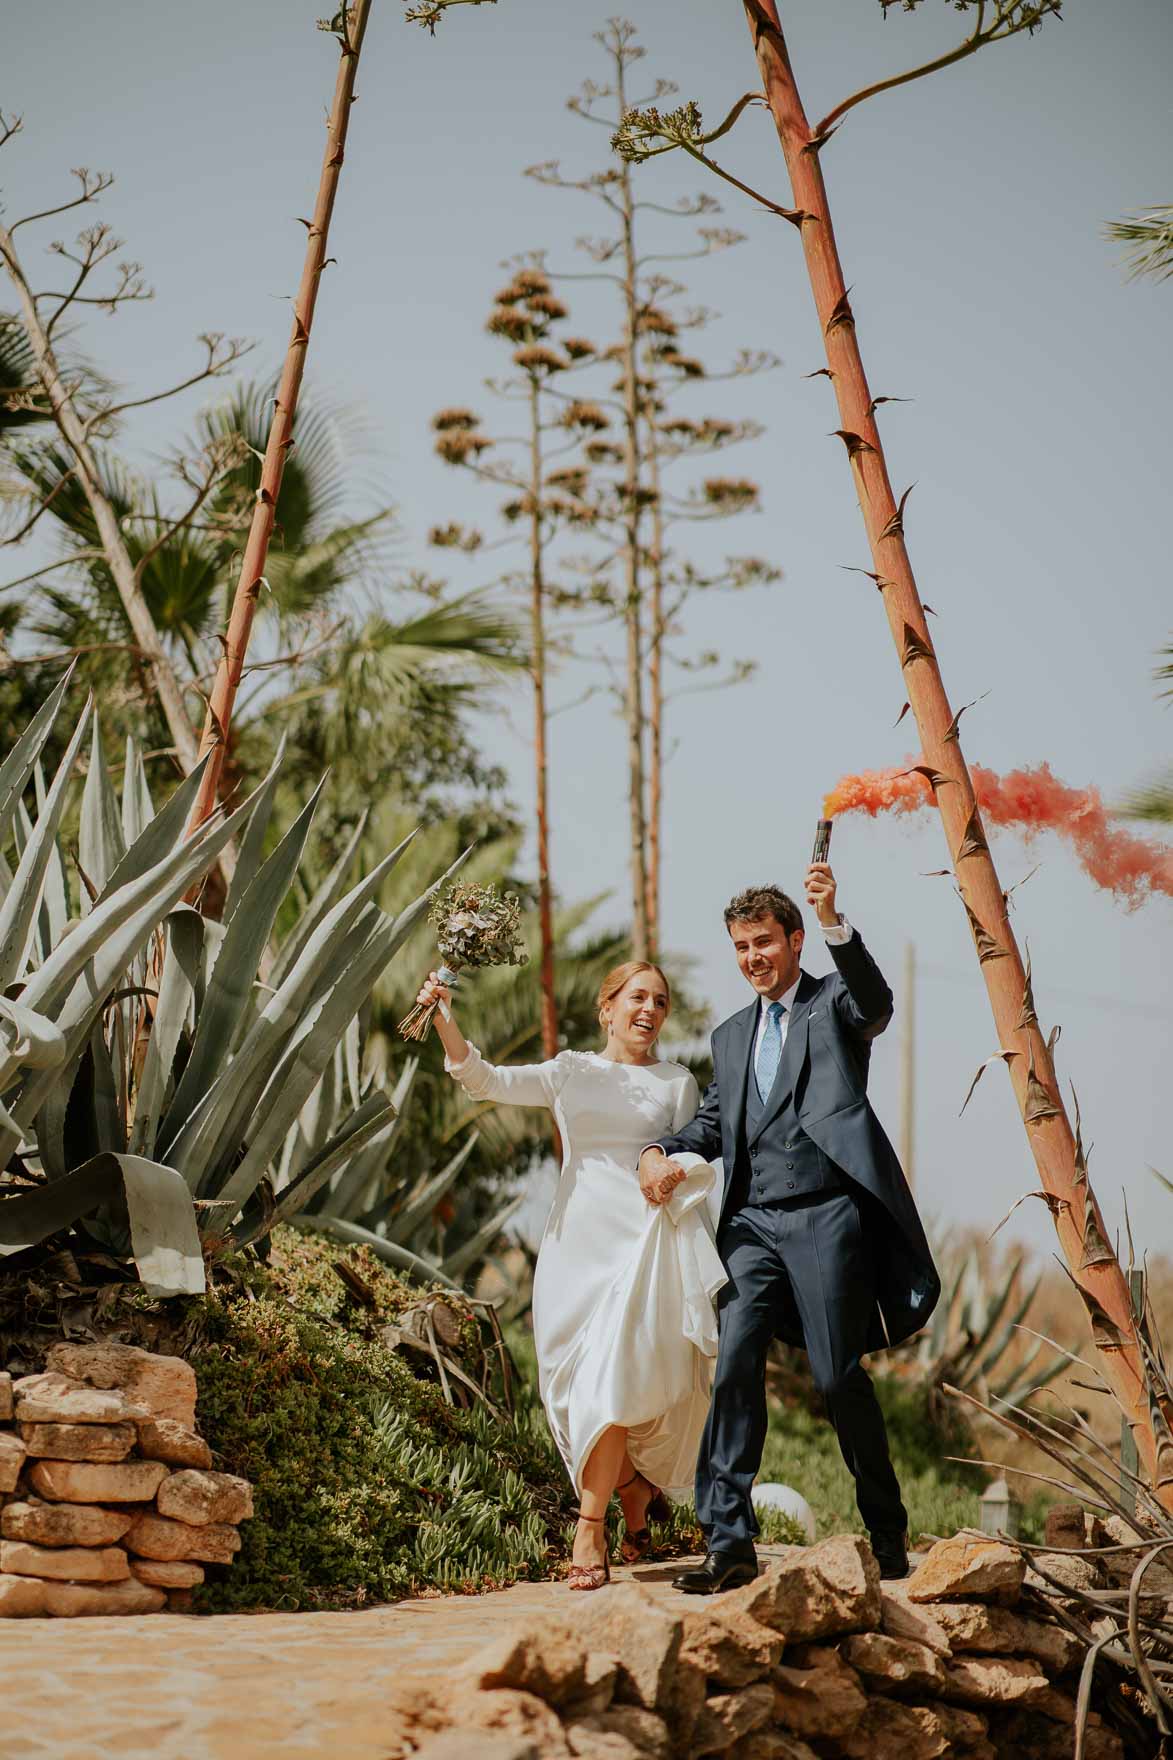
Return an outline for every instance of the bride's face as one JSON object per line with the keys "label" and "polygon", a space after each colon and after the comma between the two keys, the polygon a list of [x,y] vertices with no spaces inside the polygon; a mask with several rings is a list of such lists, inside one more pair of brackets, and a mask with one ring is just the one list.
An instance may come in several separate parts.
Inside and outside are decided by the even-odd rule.
{"label": "bride's face", "polygon": [[668,1016],[670,1004],[667,991],[662,981],[654,971],[636,973],[611,1002],[604,1016],[610,1044],[634,1055],[646,1054],[654,1044]]}

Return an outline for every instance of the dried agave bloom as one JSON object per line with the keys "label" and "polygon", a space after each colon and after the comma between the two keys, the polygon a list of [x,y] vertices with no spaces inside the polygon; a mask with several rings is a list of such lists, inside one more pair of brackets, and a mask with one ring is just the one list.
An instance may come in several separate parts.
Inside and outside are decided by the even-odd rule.
{"label": "dried agave bloom", "polygon": [[467,553],[471,553],[480,548],[483,542],[483,535],[474,528],[467,528],[456,522],[450,522],[446,525],[432,527],[429,533],[429,543],[434,547],[459,549]]}
{"label": "dried agave bloom", "polygon": [[574,360],[583,359],[591,356],[596,353],[595,345],[587,339],[576,337],[561,339],[561,345],[568,356]]}
{"label": "dried agave bloom", "polygon": [[681,354],[674,348],[664,348],[658,352],[659,360],[687,378],[698,378],[706,376],[703,363],[694,357],[688,357]]}
{"label": "dried agave bloom", "polygon": [[486,329],[492,334],[501,336],[518,343],[524,342],[533,335],[535,326],[531,318],[515,306],[501,305],[492,310],[486,324]]}
{"label": "dried agave bloom", "polygon": [[675,337],[678,333],[678,325],[671,315],[659,307],[648,306],[638,315],[636,326],[638,333]]}
{"label": "dried agave bloom", "polygon": [[568,428],[591,429],[598,431],[604,430],[610,426],[610,419],[599,405],[585,400],[573,400],[566,408],[562,417],[562,425]]}
{"label": "dried agave bloom", "polygon": [[595,440],[587,443],[585,447],[585,453],[590,462],[596,464],[618,464],[622,462],[624,457],[623,449],[618,445],[605,441]]}
{"label": "dried agave bloom", "polygon": [[432,426],[435,431],[442,432],[457,430],[471,431],[479,425],[479,418],[469,410],[461,408],[449,408],[440,411],[433,417]]}
{"label": "dried agave bloom", "polygon": [[549,322],[556,322],[568,316],[568,307],[554,295],[545,293],[526,296],[525,301],[527,309],[539,314]]}
{"label": "dried agave bloom", "polygon": [[535,268],[526,268],[517,271],[508,287],[495,296],[500,303],[507,304],[520,300],[529,299],[549,292],[550,286],[549,276],[543,271]]}
{"label": "dried agave bloom", "polygon": [[492,441],[485,435],[464,431],[443,432],[436,443],[435,451],[446,462],[453,464],[463,464],[471,455],[474,459],[482,452],[492,446]]}
{"label": "dried agave bloom", "polygon": [[553,349],[543,344],[531,344],[517,350],[512,357],[515,364],[529,373],[546,376],[565,370],[568,365],[566,358]]}
{"label": "dried agave bloom", "polygon": [[711,506],[727,509],[733,507],[749,508],[757,503],[759,492],[758,485],[747,479],[725,478],[711,478],[705,480],[702,486],[703,500]]}
{"label": "dried agave bloom", "polygon": [[559,489],[571,495],[579,497],[585,492],[588,480],[588,473],[584,467],[566,466],[548,474],[546,481],[549,487]]}

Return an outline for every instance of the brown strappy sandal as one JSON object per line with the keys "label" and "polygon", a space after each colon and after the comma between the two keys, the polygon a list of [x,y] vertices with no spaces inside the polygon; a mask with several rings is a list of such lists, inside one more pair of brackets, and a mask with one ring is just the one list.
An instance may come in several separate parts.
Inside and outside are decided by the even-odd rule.
{"label": "brown strappy sandal", "polygon": [[[568,1588],[573,1591],[585,1592],[597,1590],[610,1582],[611,1578],[609,1558],[605,1550],[602,1564],[595,1565],[583,1565],[571,1564],[567,1580]],[[606,1538],[605,1517],[594,1518],[586,1516],[580,1510],[576,1515],[580,1521],[604,1524],[604,1538]]]}
{"label": "brown strappy sandal", "polygon": [[628,1530],[621,1545],[621,1557],[625,1563],[632,1564],[645,1557],[651,1548],[652,1538],[647,1522],[653,1520],[662,1523],[670,1520],[670,1507],[661,1489],[653,1485],[638,1469],[627,1482],[615,1488],[619,1493],[641,1479],[648,1487],[651,1495],[645,1509],[644,1526],[636,1530]]}

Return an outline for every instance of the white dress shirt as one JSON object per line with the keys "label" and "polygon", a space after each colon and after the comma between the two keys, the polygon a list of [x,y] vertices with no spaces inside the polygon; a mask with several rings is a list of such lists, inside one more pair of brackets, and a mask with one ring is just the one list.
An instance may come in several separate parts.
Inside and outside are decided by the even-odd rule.
{"label": "white dress shirt", "polygon": [[[790,1015],[801,977],[778,999],[784,1009],[778,1023],[781,1035],[780,1052],[784,1050],[787,1036]],[[839,925],[823,926],[824,939],[828,945],[840,945],[848,941],[854,932],[852,925],[842,916]],[[768,1023],[768,1010],[772,1005],[770,999],[764,996],[760,998],[759,1020],[753,1051],[753,1065],[756,1070],[763,1035]]]}

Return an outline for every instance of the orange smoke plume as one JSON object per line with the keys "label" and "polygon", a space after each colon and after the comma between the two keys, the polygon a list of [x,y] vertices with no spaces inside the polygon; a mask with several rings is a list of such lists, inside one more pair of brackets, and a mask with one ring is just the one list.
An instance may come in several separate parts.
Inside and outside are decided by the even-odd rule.
{"label": "orange smoke plume", "polygon": [[[1153,892],[1173,896],[1173,854],[1168,847],[1113,828],[1098,789],[1075,789],[1058,780],[1045,762],[1033,768],[1013,771],[1001,776],[980,766],[970,766],[977,802],[988,824],[1019,830],[1029,838],[1042,831],[1053,831],[1069,842],[1089,878],[1135,909]],[[933,804],[929,780],[919,769],[868,771],[842,778],[827,797],[824,812],[829,818],[845,812],[913,812]]]}

